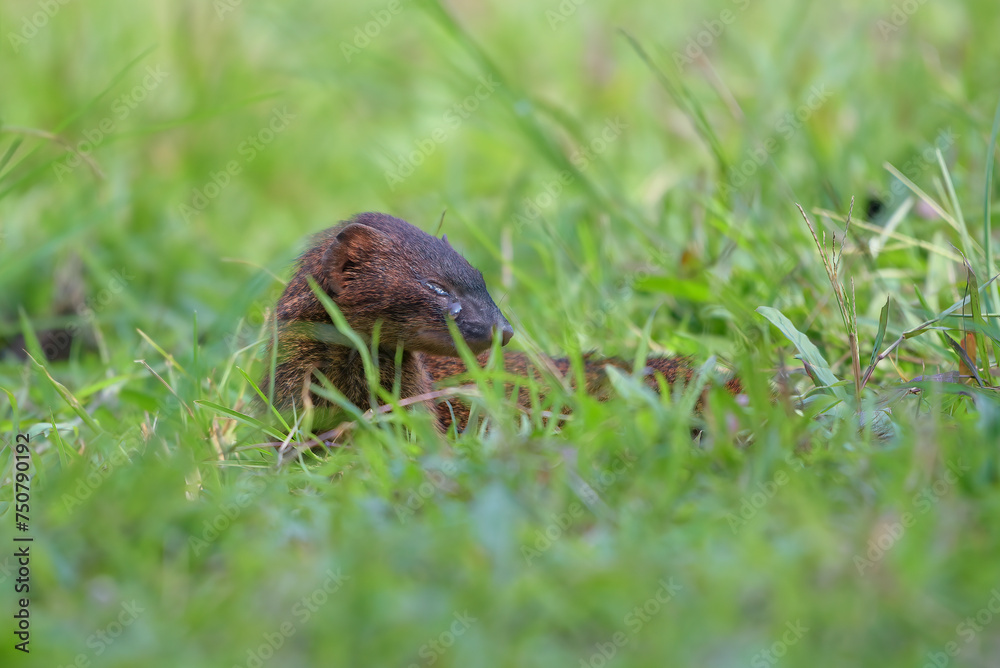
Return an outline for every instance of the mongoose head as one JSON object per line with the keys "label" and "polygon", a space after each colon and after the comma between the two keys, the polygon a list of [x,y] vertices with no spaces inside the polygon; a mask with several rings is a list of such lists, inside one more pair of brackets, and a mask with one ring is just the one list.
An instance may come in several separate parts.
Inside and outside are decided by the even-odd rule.
{"label": "mongoose head", "polygon": [[400,219],[380,213],[363,213],[321,234],[316,246],[302,258],[302,269],[310,273],[338,306],[352,329],[365,336],[371,336],[377,322],[381,322],[379,338],[381,348],[393,349],[400,343],[406,351],[454,356],[458,354],[447,321],[452,319],[468,347],[477,354],[489,348],[495,336],[499,336],[505,346],[513,335],[513,329],[489,295],[482,274],[474,268],[444,239],[437,238]]}

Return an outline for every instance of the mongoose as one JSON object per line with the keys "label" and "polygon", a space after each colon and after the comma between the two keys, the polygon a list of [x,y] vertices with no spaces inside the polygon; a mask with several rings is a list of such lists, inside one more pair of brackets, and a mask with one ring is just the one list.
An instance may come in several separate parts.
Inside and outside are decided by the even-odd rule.
{"label": "mongoose", "polygon": [[[283,411],[310,401],[314,406],[330,408],[330,402],[310,392],[309,383],[319,383],[313,372],[322,373],[345,397],[363,411],[371,408],[372,397],[360,355],[337,328],[308,283],[309,275],[337,306],[348,324],[368,346],[379,322],[378,372],[382,387],[391,392],[396,385],[401,399],[430,393],[437,382],[468,371],[459,357],[447,323],[451,319],[467,345],[484,365],[495,335],[505,346],[515,333],[488,293],[483,277],[443,237],[439,239],[398,218],[379,213],[364,213],[318,234],[313,243],[298,260],[295,273],[280,298],[275,311],[277,348],[273,382],[273,404]],[[689,359],[682,357],[647,359],[647,384],[658,389],[657,374],[670,383],[690,380],[693,372]],[[444,432],[455,420],[460,431],[466,427],[470,407],[452,398],[426,407],[437,415],[438,425]],[[583,359],[588,391],[601,393],[608,365],[631,369],[623,360],[599,358],[591,355]],[[505,370],[521,376],[538,375],[525,353],[504,353]],[[570,375],[570,361],[552,358],[550,368],[565,376]],[[322,415],[313,427],[317,433],[334,424]],[[265,394],[271,390],[271,379],[266,372],[259,385]],[[529,396],[523,388],[517,401],[527,408]],[[733,379],[727,387],[737,393],[740,385]],[[269,342],[266,360],[269,366],[273,351]]]}

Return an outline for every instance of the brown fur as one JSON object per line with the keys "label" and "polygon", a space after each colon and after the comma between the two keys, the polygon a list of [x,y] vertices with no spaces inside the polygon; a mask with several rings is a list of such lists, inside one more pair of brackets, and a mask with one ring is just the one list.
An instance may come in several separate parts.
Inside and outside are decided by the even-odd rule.
{"label": "brown fur", "polygon": [[[481,274],[448,244],[395,217],[367,212],[318,234],[310,248],[298,259],[296,272],[276,305],[277,350],[272,399],[277,408],[286,410],[309,403],[319,408],[330,408],[329,402],[308,390],[310,383],[319,383],[315,373],[321,374],[360,410],[367,410],[380,402],[368,386],[360,355],[337,328],[307,282],[310,275],[339,308],[349,326],[369,347],[377,325],[380,331],[377,358],[380,386],[403,399],[431,392],[436,383],[467,372],[455,348],[447,323],[451,319],[468,346],[484,364],[494,336],[500,335],[505,345],[514,332],[488,293]],[[657,376],[661,374],[668,383],[691,380],[692,368],[687,358],[648,358],[647,384],[658,390]],[[624,361],[586,356],[584,363],[588,391],[603,398],[606,393],[606,365],[631,370]],[[446,430],[456,417],[459,429],[465,429],[470,407],[459,401],[451,400],[426,407],[437,414],[440,429]],[[504,369],[517,376],[542,378],[525,353],[504,354]],[[563,377],[571,375],[568,359],[550,359],[550,368]],[[325,411],[313,426],[315,432],[332,425],[332,411]],[[529,406],[529,393],[522,387],[517,403]],[[272,378],[266,373],[259,386],[270,393]],[[738,381],[731,381],[728,389],[739,392]],[[267,362],[272,352],[269,344]]]}
{"label": "brown fur", "polygon": [[[679,381],[687,383],[692,380],[694,369],[690,358],[681,356],[647,358],[644,379],[647,386],[656,391],[660,389],[658,377],[662,377],[669,386]],[[604,358],[594,355],[587,355],[582,359],[587,393],[605,400],[609,395],[606,367],[613,366],[630,374],[632,370],[632,364],[617,358]],[[467,372],[467,368],[461,358],[425,355],[424,367],[435,385],[454,379]],[[503,356],[504,369],[508,374],[527,378],[532,377],[545,388],[544,373],[539,371],[527,354],[518,352],[505,352]],[[438,420],[442,428],[446,429],[456,420],[459,431],[464,430],[469,420],[470,407],[462,401],[451,399],[437,403]],[[573,375],[569,358],[547,358],[542,361],[550,371],[562,378],[570,379]],[[517,399],[519,405],[523,408],[530,408],[530,391],[521,385]],[[738,379],[730,378],[725,387],[733,394],[742,393],[742,387]],[[489,352],[479,355],[477,359],[484,367],[489,359]],[[698,400],[697,409],[702,408],[702,400]]]}

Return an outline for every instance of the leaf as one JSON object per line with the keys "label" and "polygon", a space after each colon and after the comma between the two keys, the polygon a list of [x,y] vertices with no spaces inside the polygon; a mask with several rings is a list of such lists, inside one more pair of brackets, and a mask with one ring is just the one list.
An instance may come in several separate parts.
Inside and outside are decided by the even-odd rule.
{"label": "leaf", "polygon": [[807,370],[820,387],[829,387],[835,395],[842,398],[845,393],[843,387],[834,387],[840,381],[832,372],[827,362],[819,350],[807,337],[796,329],[792,322],[777,309],[771,307],[761,306],[755,310],[764,317],[782,332],[798,351],[800,359],[807,365]]}
{"label": "leaf", "polygon": [[308,283],[313,293],[324,307],[334,324],[334,328],[338,334],[346,338],[359,353],[369,383],[378,386],[378,378],[374,369],[370,350],[358,333],[352,329],[338,307],[329,296],[315,281],[314,277],[308,276]]}
{"label": "leaf", "polygon": [[640,381],[612,365],[606,365],[604,370],[610,385],[617,395],[629,401],[640,401],[651,406],[657,405],[658,401],[656,394]]}
{"label": "leaf", "polygon": [[193,311],[193,331],[192,340],[193,352],[192,350],[194,372],[199,373],[199,341],[198,330],[197,311]]}
{"label": "leaf", "polygon": [[963,254],[966,258],[975,256],[976,250],[971,239],[952,180],[950,172],[947,167],[940,149],[936,149],[936,155],[943,177],[949,202],[954,214],[954,226],[958,232],[961,240]]}
{"label": "leaf", "polygon": [[102,378],[93,383],[82,388],[78,388],[76,392],[77,397],[84,399],[100,391],[112,386],[131,380],[134,376],[130,374],[119,374],[113,376]]}
{"label": "leaf", "polygon": [[715,301],[716,297],[707,284],[688,280],[682,280],[669,276],[649,276],[635,281],[634,289],[668,294],[695,302],[705,303]]}
{"label": "leaf", "polygon": [[[984,218],[983,245],[986,271],[991,274],[995,271],[994,255],[991,243],[992,235],[991,212],[991,193],[993,189],[993,175],[996,149],[998,138],[1000,134],[1000,101],[998,101],[988,145],[988,154],[986,160],[986,165],[984,195]],[[987,294],[986,304],[991,306],[987,310],[993,313],[1000,311],[1000,291],[995,284],[992,291]],[[994,339],[993,346],[995,360],[1000,366],[1000,342]]]}
{"label": "leaf", "polygon": [[81,419],[84,423],[98,434],[103,433],[103,430],[90,414],[86,411],[74,395],[64,386],[53,378],[45,366],[35,360],[33,356],[28,355],[32,362],[41,370],[52,385],[64,400],[70,407]]}
{"label": "leaf", "polygon": [[648,343],[650,340],[651,332],[656,310],[654,309],[649,315],[642,331],[642,335],[636,350],[636,356],[633,365],[633,375],[637,376],[646,365],[648,349]]}
{"label": "leaf", "polygon": [[881,310],[878,331],[877,331],[870,361],[870,365],[873,366],[877,360],[879,351],[884,338],[887,326],[890,298],[888,295],[886,302]]}
{"label": "leaf", "polygon": [[118,398],[121,402],[133,405],[138,407],[142,410],[154,413],[162,408],[160,401],[158,396],[148,392],[145,392],[124,388],[118,393]]}
{"label": "leaf", "polygon": [[188,376],[188,375],[184,368],[178,363],[174,357],[155,342],[145,332],[138,328],[135,329],[141,337],[172,366],[180,371],[184,376]]}
{"label": "leaf", "polygon": [[23,137],[17,137],[12,142],[8,149],[0,160],[0,172],[4,169],[11,159],[20,145],[23,143]]}
{"label": "leaf", "polygon": [[946,334],[941,333],[945,340],[960,359],[962,363],[970,372],[981,388],[985,385],[977,370],[974,363],[961,345]]}
{"label": "leaf", "polygon": [[[974,364],[977,359],[977,351],[978,349],[975,335],[971,332],[966,332],[963,343],[961,344],[967,355],[970,361]],[[972,376],[972,372],[963,361],[960,364],[960,375]]]}
{"label": "leaf", "polygon": [[714,369],[716,368],[716,360],[715,356],[710,356],[695,372],[690,382],[685,386],[683,394],[679,402],[685,414],[689,414],[693,413],[699,399],[702,395]]}
{"label": "leaf", "polygon": [[0,388],[7,396],[12,410],[12,431],[18,432],[20,431],[19,408],[16,396],[10,391],[5,388]]}
{"label": "leaf", "polygon": [[720,174],[726,174],[729,167],[722,145],[707,116],[697,98],[681,83],[674,83],[663,69],[656,64],[643,47],[632,35],[623,29],[618,29],[638,56],[651,71],[660,85],[680,106],[697,133],[706,144],[714,156]]}
{"label": "leaf", "polygon": [[18,307],[22,335],[24,340],[24,352],[33,359],[40,359],[44,360],[48,358],[44,353],[33,326],[22,306]]}
{"label": "leaf", "polygon": [[262,430],[279,441],[285,441],[285,436],[267,424],[251,416],[221,405],[217,403],[206,400],[194,400],[196,405],[203,406],[243,423],[256,427]]}
{"label": "leaf", "polygon": [[913,286],[915,294],[918,300],[925,312],[925,317],[934,311],[933,310],[930,305],[919,286],[915,282]]}
{"label": "leaf", "polygon": [[989,378],[991,376],[988,350],[983,332],[986,327],[986,321],[983,315],[980,298],[980,290],[977,277],[970,263],[966,257],[965,262],[968,280],[970,303],[975,334],[974,338],[976,345],[970,358],[975,364],[975,350],[982,351],[982,376]]}
{"label": "leaf", "polygon": [[[949,308],[917,326],[906,331],[901,335],[901,339],[907,339],[915,337],[932,328],[933,325],[943,320],[968,304],[971,296],[967,295],[966,296],[952,304]],[[998,276],[994,276],[985,284],[979,286],[978,290],[981,291],[998,278]],[[918,293],[918,295],[924,308],[930,311],[929,305],[923,300],[922,295]]]}
{"label": "leaf", "polygon": [[283,417],[258,386],[250,377],[243,368],[236,366],[238,371],[257,394],[264,403],[264,404],[268,406],[272,412],[279,420],[286,431],[292,430]]}

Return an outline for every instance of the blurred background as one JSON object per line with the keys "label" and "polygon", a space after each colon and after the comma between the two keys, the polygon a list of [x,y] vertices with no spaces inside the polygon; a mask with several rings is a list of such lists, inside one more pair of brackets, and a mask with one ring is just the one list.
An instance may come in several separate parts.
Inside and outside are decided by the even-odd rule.
{"label": "blurred background", "polygon": [[[158,326],[163,346],[188,335],[193,310],[211,345],[270,301],[275,284],[260,267],[283,274],[310,234],[362,210],[387,211],[433,231],[446,210],[442,229],[488,278],[528,333],[555,349],[600,347],[617,338],[617,321],[588,336],[586,327],[553,328],[553,321],[589,322],[603,299],[619,300],[623,273],[638,270],[731,287],[748,306],[809,299],[796,283],[783,295],[780,282],[812,251],[792,201],[845,214],[851,197],[893,199],[887,161],[924,186],[940,172],[932,148],[941,148],[970,213],[981,215],[985,148],[995,104],[993,4],[983,1],[954,6],[852,3],[821,7],[796,3],[736,1],[665,8],[654,3],[452,4],[345,5],[219,2],[208,3],[5,3],[2,112],[5,151],[20,142],[1,174],[3,337],[18,334],[17,309],[21,305],[42,330],[56,327],[94,303],[119,271],[127,284],[94,318],[103,335],[140,345],[133,328]],[[686,308],[659,314],[662,323],[693,317],[698,331],[725,333],[724,316],[701,289],[669,298]],[[643,320],[655,300],[632,300],[622,317]],[[943,227],[929,223],[912,234],[930,240]]]}
{"label": "blurred background", "polygon": [[[842,665],[847,661],[920,666],[954,638],[961,611],[987,604],[990,576],[981,562],[959,560],[958,539],[922,525],[905,583],[885,573],[858,585],[842,528],[861,545],[892,516],[875,509],[856,525],[850,517],[881,485],[873,462],[829,463],[829,480],[875,476],[825,500],[838,506],[843,527],[820,510],[776,518],[735,545],[723,514],[776,470],[764,465],[729,502],[707,501],[714,528],[679,534],[673,527],[702,503],[667,491],[661,515],[603,517],[533,572],[508,535],[548,529],[572,494],[525,526],[512,521],[511,508],[543,502],[515,494],[521,464],[472,465],[468,490],[421,522],[399,524],[385,505],[422,485],[423,475],[363,457],[358,465],[405,477],[393,491],[374,478],[344,484],[335,504],[321,491],[341,465],[290,473],[265,488],[210,461],[222,436],[192,403],[201,398],[245,409],[247,387],[235,369],[259,366],[257,340],[292,262],[312,234],[360,211],[385,211],[447,238],[478,269],[518,332],[514,343],[556,353],[595,350],[632,359],[648,322],[652,351],[717,356],[766,375],[780,363],[769,355],[783,343],[754,309],[778,307],[822,348],[838,373],[849,363],[836,305],[798,202],[830,238],[856,198],[846,276],[856,278],[857,308],[868,347],[887,293],[894,297],[889,339],[961,298],[967,283],[958,248],[967,252],[982,281],[989,271],[984,218],[991,131],[998,98],[1000,7],[989,0],[804,3],[787,0],[725,0],[700,3],[576,0],[488,3],[393,0],[372,3],[7,0],[0,7],[0,380],[11,406],[0,415],[6,436],[30,428],[45,445],[34,465],[38,509],[36,655],[0,650],[9,665],[204,665],[555,665],[748,664]],[[269,639],[301,596],[333,597],[340,586],[352,587],[280,651]],[[915,339],[897,364],[880,366],[876,382],[917,375],[950,359],[946,345]],[[149,465],[140,473],[107,477],[90,497],[84,475],[115,468],[91,452],[130,454],[140,449]],[[223,508],[235,508],[242,519],[205,553],[189,541]],[[693,464],[670,480],[711,497],[729,480],[690,482],[733,461]],[[130,600],[149,610],[119,643],[92,638],[127,616]],[[989,665],[998,636],[990,629],[968,645],[963,665]],[[619,504],[639,513],[658,488],[652,479]],[[797,440],[791,427],[766,448],[780,465]],[[105,431],[95,437],[59,388],[71,392]],[[685,603],[668,616],[627,617],[634,605],[660,611],[676,595]],[[627,646],[615,641],[617,629],[631,636],[633,624],[662,627]],[[625,431],[605,434],[607,454],[636,443]],[[947,217],[914,196],[907,181],[947,204]],[[658,564],[670,566],[644,584],[628,578]],[[956,560],[946,569],[927,554],[935,544]],[[786,521],[801,531],[785,543],[779,532]],[[669,574],[684,573],[682,593],[672,592]],[[354,582],[337,585],[339,566]]]}

